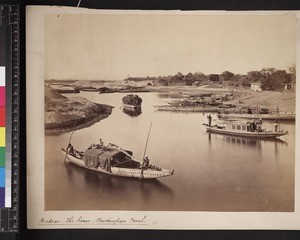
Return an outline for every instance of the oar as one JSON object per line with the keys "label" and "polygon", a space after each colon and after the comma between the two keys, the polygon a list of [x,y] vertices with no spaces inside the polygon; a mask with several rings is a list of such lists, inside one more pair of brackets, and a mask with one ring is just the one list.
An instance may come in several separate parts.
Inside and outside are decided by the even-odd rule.
{"label": "oar", "polygon": [[121,109],[122,108],[124,104],[123,103],[119,109]]}
{"label": "oar", "polygon": [[[69,140],[68,147],[71,141],[74,130],[77,122],[77,118],[74,124],[73,129]],[[67,153],[68,153],[66,148],[66,153],[64,161],[66,161]]]}

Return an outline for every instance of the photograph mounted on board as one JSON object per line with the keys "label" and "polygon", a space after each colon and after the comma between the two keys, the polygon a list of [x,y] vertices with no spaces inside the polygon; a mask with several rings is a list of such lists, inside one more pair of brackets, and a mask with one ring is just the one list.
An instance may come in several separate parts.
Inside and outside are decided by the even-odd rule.
{"label": "photograph mounted on board", "polygon": [[177,211],[240,212],[295,212],[295,133],[297,16],[293,14],[231,14],[156,13],[138,14],[121,12],[112,14],[107,13],[91,14],[45,14],[44,19],[44,155],[44,211],[75,210]]}

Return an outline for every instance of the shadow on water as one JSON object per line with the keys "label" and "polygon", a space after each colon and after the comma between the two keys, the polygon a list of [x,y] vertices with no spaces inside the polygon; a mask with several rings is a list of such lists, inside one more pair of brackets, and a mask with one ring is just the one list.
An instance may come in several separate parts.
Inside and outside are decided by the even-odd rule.
{"label": "shadow on water", "polygon": [[156,179],[150,179],[140,180],[136,178],[132,178],[115,176],[107,175],[109,174],[100,173],[77,166],[71,163],[65,163],[66,172],[70,181],[72,182],[76,180],[77,181],[78,175],[83,176],[84,184],[83,182],[84,187],[88,188],[92,187],[94,189],[95,187],[100,188],[104,192],[118,191],[120,190],[124,191],[128,190],[135,189],[135,190],[140,189],[143,197],[147,198],[148,195],[155,191],[160,193],[169,197],[173,197],[173,190],[167,186]]}

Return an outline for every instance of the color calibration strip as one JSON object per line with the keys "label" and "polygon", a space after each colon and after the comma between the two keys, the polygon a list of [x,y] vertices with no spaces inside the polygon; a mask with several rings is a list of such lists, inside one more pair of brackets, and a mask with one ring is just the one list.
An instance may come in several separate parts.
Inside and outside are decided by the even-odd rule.
{"label": "color calibration strip", "polygon": [[0,232],[18,232],[18,200],[19,188],[18,190],[19,173],[18,169],[19,165],[19,51],[19,9],[18,5],[0,5]]}
{"label": "color calibration strip", "polygon": [[[0,120],[0,207],[6,207],[5,204],[6,197],[5,190],[5,184],[6,180],[5,176],[6,176],[5,172],[6,162],[6,94],[6,87],[5,70],[5,66],[0,66],[0,113],[1,111]],[[0,54],[2,55],[2,51]]]}
{"label": "color calibration strip", "polygon": [[7,26],[0,26],[0,106],[3,110],[4,114],[2,123],[3,122],[0,126],[0,149],[1,153],[0,164],[0,207],[11,207],[11,168],[12,156],[11,154],[12,150],[11,146],[12,124],[12,98],[11,69],[11,45],[10,41],[11,37],[11,27]]}

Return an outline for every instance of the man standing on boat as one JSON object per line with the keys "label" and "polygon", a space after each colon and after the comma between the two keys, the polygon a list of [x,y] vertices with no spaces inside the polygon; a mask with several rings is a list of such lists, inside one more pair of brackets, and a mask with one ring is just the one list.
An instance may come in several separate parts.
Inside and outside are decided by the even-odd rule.
{"label": "man standing on boat", "polygon": [[212,118],[210,114],[209,114],[207,118],[208,118],[208,126],[210,127],[211,126]]}
{"label": "man standing on boat", "polygon": [[278,130],[278,119],[276,117],[274,124],[275,132],[279,131]]}
{"label": "man standing on boat", "polygon": [[103,146],[104,144],[103,140],[101,139],[98,141],[100,142],[100,146]]}

